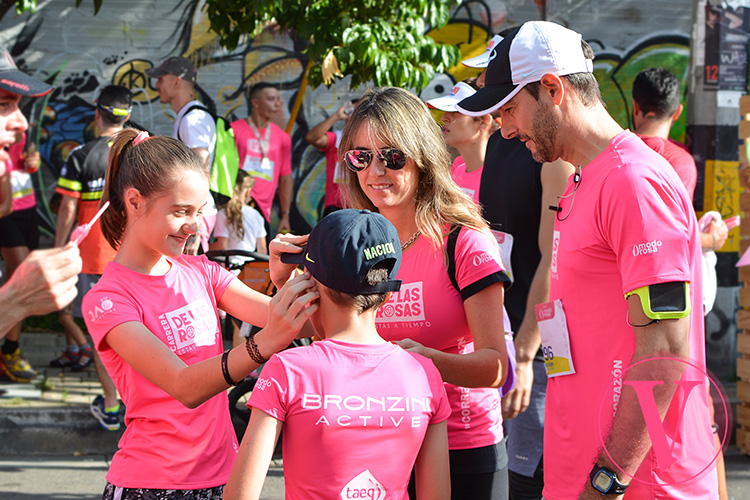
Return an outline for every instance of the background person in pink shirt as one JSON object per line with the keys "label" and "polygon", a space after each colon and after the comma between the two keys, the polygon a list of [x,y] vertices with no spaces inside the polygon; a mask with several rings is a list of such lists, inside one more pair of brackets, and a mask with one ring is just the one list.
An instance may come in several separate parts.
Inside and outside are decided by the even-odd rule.
{"label": "background person in pink shirt", "polygon": [[330,130],[338,121],[347,120],[354,108],[353,102],[347,102],[328,118],[314,126],[305,136],[306,141],[323,152],[326,160],[326,177],[324,195],[324,204],[323,217],[334,211],[343,208],[343,203],[340,185],[343,179],[341,168],[345,168],[339,163],[338,152],[338,147],[341,136],[341,131],[334,132]]}
{"label": "background person in pink shirt", "polygon": [[[182,254],[187,241],[200,227],[202,211],[208,196],[208,176],[200,157],[178,140],[128,129],[114,135],[102,201],[112,203],[100,219],[103,236],[119,251],[93,289],[85,296],[82,308],[89,333],[126,406],[125,422],[127,427],[109,469],[103,499],[181,498],[220,499],[238,447],[228,411],[227,388],[240,382],[273,353],[286,347],[316,310],[314,284],[306,274],[292,280],[272,299],[247,287],[232,274],[206,258]],[[246,322],[265,327],[245,344],[223,352],[217,306]]]}
{"label": "background person in pink shirt", "polygon": [[[376,320],[379,334],[409,350],[430,358],[441,373],[452,409],[448,422],[452,499],[507,499],[507,457],[503,437],[499,387],[503,386],[508,370],[503,307],[504,287],[509,280],[501,264],[499,248],[477,206],[449,177],[450,158],[440,129],[427,107],[417,96],[403,89],[386,87],[367,91],[359,101],[344,130],[340,147],[347,165],[346,198],[356,208],[378,211],[397,228],[404,256],[397,277],[403,285],[377,313]],[[448,236],[452,229],[457,232],[453,274],[449,271],[446,260]]]}
{"label": "background person in pink shirt", "polygon": [[[0,320],[0,338],[4,337],[11,328],[28,316],[45,314],[59,309],[70,303],[77,294],[76,284],[81,268],[81,261],[77,245],[70,243],[63,248],[32,251],[19,265],[12,276],[8,276],[0,290],[0,311],[4,312]],[[18,106],[22,97],[37,97],[51,93],[53,87],[18,70],[10,54],[4,46],[0,45],[0,128],[0,183],[7,187],[0,196],[0,203],[10,205],[10,173],[6,169],[10,157],[7,149],[17,141],[17,136],[27,131],[28,123]],[[21,361],[20,351],[15,359]]]}
{"label": "background person in pink shirt", "polygon": [[397,230],[380,214],[346,208],[325,217],[313,229],[301,254],[284,254],[281,261],[303,265],[316,281],[320,296],[318,312],[310,318],[320,338],[310,346],[274,355],[264,368],[248,403],[253,411],[224,499],[258,500],[273,451],[283,424],[284,472],[287,498],[326,499],[388,498],[406,500],[410,471],[415,467],[418,498],[434,500],[450,498],[447,427],[446,422],[450,409],[440,375],[432,362],[422,356],[408,352],[378,336],[375,321],[376,312],[402,284],[396,279],[401,253]]}
{"label": "background person in pink shirt", "polygon": [[293,193],[293,181],[291,173],[291,137],[272,121],[272,117],[281,110],[282,102],[278,89],[265,81],[252,86],[248,93],[248,99],[253,108],[247,119],[232,121],[231,126],[234,132],[240,161],[240,168],[255,178],[255,184],[251,195],[265,219],[270,224],[273,201],[278,190],[281,211],[278,232],[286,232],[290,230],[289,220]]}
{"label": "background person in pink shirt", "polygon": [[[650,147],[666,159],[678,175],[688,193],[690,200],[693,200],[697,181],[697,167],[693,158],[685,146],[669,138],[671,126],[682,114],[683,106],[680,102],[680,81],[667,68],[647,68],[637,75],[633,82],[633,123],[635,133]],[[701,246],[704,251],[715,251],[721,248],[727,240],[728,230],[723,220],[711,220],[707,232],[700,232]]]}
{"label": "background person in pink shirt", "polygon": [[451,174],[454,180],[469,197],[479,204],[480,184],[489,137],[500,127],[490,114],[478,117],[474,117],[462,114],[455,108],[455,104],[475,93],[478,88],[476,85],[477,77],[472,77],[456,84],[448,95],[426,101],[426,105],[444,112],[441,118],[445,142],[459,151],[460,156],[455,159],[451,168]]}
{"label": "background person in pink shirt", "polygon": [[[561,158],[578,167],[554,209],[556,214],[550,300],[538,313],[549,379],[545,419],[544,452],[544,498],[551,500],[624,498],[716,499],[715,453],[708,411],[703,330],[700,249],[697,222],[685,190],[667,162],[629,131],[623,130],[605,110],[593,72],[593,51],[580,35],[554,23],[529,21],[506,36],[498,45],[486,71],[485,87],[457,106],[469,113],[482,114],[500,109],[504,137],[520,137],[537,161],[548,162]],[[676,297],[665,301],[673,315],[657,317],[648,306],[656,291],[676,290]],[[636,389],[650,383],[648,390],[636,394]]]}
{"label": "background person in pink shirt", "polygon": [[[16,142],[6,149],[8,158],[5,165],[9,175],[0,178],[0,184],[10,186],[12,211],[0,218],[0,251],[5,262],[8,277],[12,276],[18,267],[28,256],[30,252],[38,248],[40,236],[38,217],[36,213],[36,199],[31,174],[37,172],[41,163],[40,155],[32,144],[26,153],[26,134],[22,132],[15,135]],[[4,377],[16,382],[27,383],[36,377],[37,373],[22,354],[20,348],[20,339],[22,324],[19,320],[8,332],[4,343],[0,349],[0,376]]]}

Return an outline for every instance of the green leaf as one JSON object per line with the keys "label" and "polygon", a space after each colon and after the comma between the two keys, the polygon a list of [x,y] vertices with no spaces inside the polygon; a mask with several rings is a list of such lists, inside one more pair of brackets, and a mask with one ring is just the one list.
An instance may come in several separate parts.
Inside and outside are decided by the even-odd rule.
{"label": "green leaf", "polygon": [[[212,31],[218,35],[219,43],[229,50],[234,50],[246,35],[252,38],[261,26],[273,19],[280,29],[292,32],[303,44],[303,54],[315,63],[308,76],[309,85],[314,88],[323,82],[317,67],[326,55],[334,49],[342,74],[351,76],[351,85],[354,89],[363,82],[372,81],[379,86],[385,84],[423,88],[435,71],[442,71],[458,62],[459,52],[454,46],[443,46],[425,35],[428,26],[435,27],[443,25],[449,20],[450,8],[461,2],[456,0],[309,0],[305,2],[291,2],[287,0],[205,0],[204,7]],[[104,0],[94,0],[95,10]]]}

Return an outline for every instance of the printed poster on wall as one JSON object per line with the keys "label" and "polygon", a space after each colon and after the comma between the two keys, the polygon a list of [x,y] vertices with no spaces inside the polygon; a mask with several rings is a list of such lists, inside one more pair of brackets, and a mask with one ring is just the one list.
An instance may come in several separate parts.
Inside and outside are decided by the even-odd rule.
{"label": "printed poster on wall", "polygon": [[741,7],[717,6],[705,3],[705,61],[704,90],[731,90],[747,92],[748,74],[748,43],[750,39],[750,8]]}

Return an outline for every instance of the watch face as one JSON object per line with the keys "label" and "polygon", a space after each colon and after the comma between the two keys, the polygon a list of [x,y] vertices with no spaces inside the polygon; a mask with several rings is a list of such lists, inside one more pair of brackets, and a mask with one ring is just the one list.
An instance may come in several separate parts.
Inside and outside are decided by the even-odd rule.
{"label": "watch face", "polygon": [[613,484],[614,479],[605,472],[600,470],[595,476],[592,482],[592,484],[595,488],[601,492],[607,492]]}

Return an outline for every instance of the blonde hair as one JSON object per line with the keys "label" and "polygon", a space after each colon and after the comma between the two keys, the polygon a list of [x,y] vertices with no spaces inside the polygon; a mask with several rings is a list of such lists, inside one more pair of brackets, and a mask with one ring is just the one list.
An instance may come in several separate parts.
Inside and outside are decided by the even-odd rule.
{"label": "blonde hair", "polygon": [[134,145],[134,140],[140,131],[128,128],[115,134],[112,138],[113,143],[109,153],[107,170],[101,203],[111,202],[110,208],[104,212],[100,220],[102,233],[112,247],[116,248],[120,245],[127,222],[127,215],[124,196],[126,190],[131,187],[137,189],[142,196],[148,200],[168,191],[184,170],[195,170],[207,178],[202,162],[199,156],[178,140],[163,136],[151,136]]}
{"label": "blonde hair", "polygon": [[[489,227],[481,216],[477,204],[460,189],[451,178],[450,170],[451,160],[440,128],[425,105],[417,96],[401,88],[385,87],[366,91],[357,104],[344,129],[339,149],[339,161],[344,162],[343,153],[354,148],[354,141],[360,129],[367,125],[373,138],[386,145],[401,150],[418,167],[419,181],[415,200],[417,228],[438,248],[443,248],[445,236],[453,225],[482,229]],[[359,185],[357,174],[342,164],[345,173],[345,201],[348,207],[378,211]]]}
{"label": "blonde hair", "polygon": [[254,184],[254,179],[245,171],[239,169],[237,176],[232,197],[224,206],[225,213],[227,221],[234,231],[239,240],[244,239],[245,230],[242,218],[242,209],[245,204],[243,186],[246,179],[250,178],[253,182],[250,187]]}

